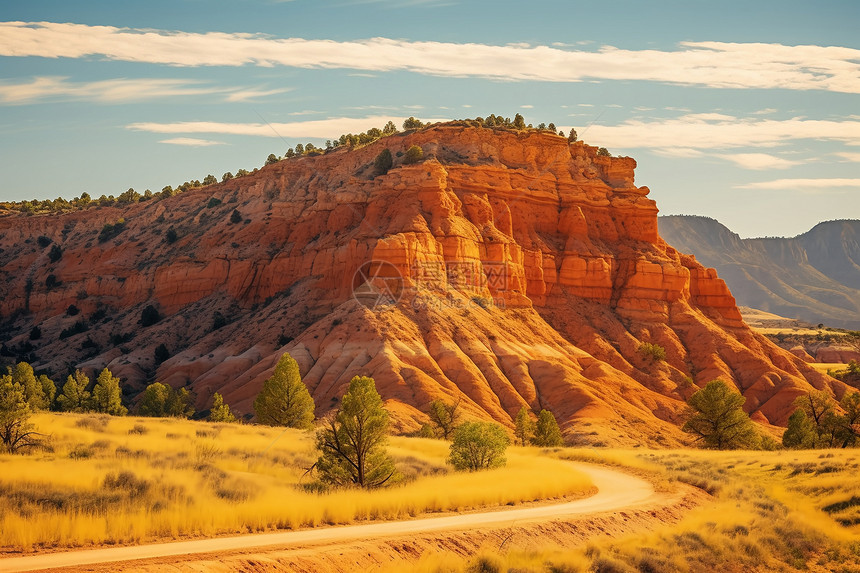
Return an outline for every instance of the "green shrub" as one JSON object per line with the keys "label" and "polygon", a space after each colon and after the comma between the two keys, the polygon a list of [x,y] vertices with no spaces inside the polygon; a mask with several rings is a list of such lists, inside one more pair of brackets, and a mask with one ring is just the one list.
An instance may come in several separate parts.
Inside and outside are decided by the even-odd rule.
{"label": "green shrub", "polygon": [[510,442],[507,433],[500,425],[489,422],[465,422],[454,430],[452,443],[450,449],[449,461],[456,469],[474,471],[504,466],[506,462],[504,455],[506,449]]}
{"label": "green shrub", "polygon": [[59,261],[63,253],[62,248],[58,245],[54,244],[49,252],[49,260],[53,263]]}
{"label": "green shrub", "polygon": [[143,309],[140,322],[143,327],[147,327],[152,325],[158,322],[161,318],[160,314],[156,308],[152,305],[148,305]]}
{"label": "green shrub", "polygon": [[374,160],[374,167],[377,174],[384,175],[390,170],[393,164],[393,158],[390,150],[386,148],[381,151]]}
{"label": "green shrub", "polygon": [[423,157],[423,149],[419,146],[413,144],[406,152],[403,161],[404,164],[413,164],[419,162]]}
{"label": "green shrub", "polygon": [[655,361],[664,361],[666,358],[666,352],[664,347],[656,344],[646,342],[641,344],[638,349],[638,351],[643,357],[652,359]]}

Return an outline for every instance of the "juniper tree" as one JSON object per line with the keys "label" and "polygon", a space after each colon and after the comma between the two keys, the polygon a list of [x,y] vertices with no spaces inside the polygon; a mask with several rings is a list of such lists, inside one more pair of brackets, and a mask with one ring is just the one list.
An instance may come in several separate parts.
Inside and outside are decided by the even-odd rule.
{"label": "juniper tree", "polygon": [[746,399],[720,380],[714,380],[692,395],[688,402],[691,412],[682,430],[695,436],[702,446],[709,449],[732,449],[756,447],[761,442],[753,423],[742,408]]}
{"label": "juniper tree", "polygon": [[563,445],[563,440],[561,432],[557,422],[554,416],[550,411],[542,409],[538,416],[533,443],[538,446],[543,447],[557,447]]}
{"label": "juniper tree", "polygon": [[393,480],[397,474],[394,464],[385,449],[388,434],[389,416],[376,389],[373,378],[357,376],[352,379],[336,414],[327,417],[317,435],[316,445],[320,455],[315,465],[323,482],[335,485],[355,485],[365,488],[380,487]]}
{"label": "juniper tree", "polygon": [[263,389],[254,401],[254,409],[258,419],[261,423],[274,426],[283,426],[306,429],[310,428],[314,419],[314,402],[301,378],[297,362],[290,355],[285,353],[281,358],[275,368],[272,376],[264,382]]}

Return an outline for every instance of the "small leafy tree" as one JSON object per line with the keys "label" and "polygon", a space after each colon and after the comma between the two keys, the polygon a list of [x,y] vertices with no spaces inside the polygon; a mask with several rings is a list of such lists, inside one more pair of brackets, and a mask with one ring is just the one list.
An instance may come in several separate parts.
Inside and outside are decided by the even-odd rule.
{"label": "small leafy tree", "polygon": [[428,415],[435,430],[436,435],[446,440],[450,439],[452,434],[459,422],[461,416],[459,411],[460,401],[459,399],[450,403],[440,400],[434,400],[430,403]]}
{"label": "small leafy tree", "polygon": [[414,145],[408,148],[404,156],[403,163],[408,165],[409,164],[413,164],[419,162],[423,157],[423,150],[420,146]]}
{"label": "small leafy tree", "polygon": [[14,382],[11,375],[2,375],[0,379],[0,451],[11,453],[15,453],[25,448],[37,445],[36,434],[32,425],[28,423],[31,410],[25,395],[24,388],[19,384]]}
{"label": "small leafy tree", "polygon": [[237,422],[237,419],[230,409],[229,405],[225,403],[221,394],[216,392],[213,396],[213,404],[209,414],[208,419],[210,422],[229,423]]}
{"label": "small leafy tree", "polygon": [[385,148],[377,156],[374,161],[374,167],[377,174],[384,175],[390,170],[393,164],[393,158],[389,149]]}
{"label": "small leafy tree", "polygon": [[217,180],[215,176],[211,174],[208,174],[201,183],[205,186],[212,185],[217,183]]}
{"label": "small leafy tree", "polygon": [[800,449],[806,449],[814,447],[817,440],[817,435],[813,423],[807,416],[803,409],[799,408],[793,412],[789,418],[787,428],[784,433],[782,439],[783,446],[787,448]]}
{"label": "small leafy tree", "polygon": [[74,375],[69,375],[66,382],[63,386],[61,394],[57,398],[57,403],[58,407],[61,411],[72,412],[84,412],[89,409],[91,401],[91,396],[87,389],[90,383],[90,380],[83,371],[76,370]]}
{"label": "small leafy tree", "polygon": [[568,138],[568,142],[572,143],[577,141],[578,137],[576,130],[573,128],[571,128]]}
{"label": "small leafy tree", "polygon": [[351,381],[349,387],[342,400],[340,408],[336,414],[328,416],[318,433],[316,443],[320,455],[315,465],[323,482],[335,485],[355,485],[365,488],[381,487],[396,477],[397,472],[393,462],[386,452],[389,416],[376,389],[373,378],[356,376]]}
{"label": "small leafy tree", "polygon": [[489,422],[466,422],[457,428],[454,433],[448,461],[458,470],[476,471],[504,466],[506,462],[505,451],[510,442],[507,434],[503,428],[497,424]]}
{"label": "small leafy tree", "polygon": [[31,409],[35,410],[48,409],[53,399],[53,392],[51,392],[50,399],[46,394],[45,389],[49,390],[53,383],[43,385],[42,381],[36,377],[32,366],[26,362],[20,362],[8,368],[8,373],[11,377],[13,383],[20,385],[24,393],[26,399]]}
{"label": "small leafy tree", "polygon": [[166,414],[173,417],[188,418],[195,414],[195,409],[193,405],[194,399],[194,395],[185,387],[171,390],[166,405]]}
{"label": "small leafy tree", "polygon": [[419,120],[411,116],[403,122],[403,129],[406,130],[419,129],[425,125]]}
{"label": "small leafy tree", "polygon": [[265,162],[265,165],[271,165],[278,162],[279,161],[278,157],[274,154],[269,154]]}
{"label": "small leafy tree", "polygon": [[523,117],[521,114],[517,113],[514,118],[513,123],[513,127],[519,130],[522,130],[526,128],[526,125]]}
{"label": "small leafy tree", "polygon": [[611,153],[604,147],[600,147],[597,152],[597,156],[604,157],[610,157]]}
{"label": "small leafy tree", "polygon": [[191,393],[185,388],[175,389],[163,383],[156,382],[147,386],[143,393],[138,408],[138,413],[143,416],[160,417],[177,417],[188,418],[195,412],[191,402]]}
{"label": "small leafy tree", "polygon": [[753,423],[742,408],[746,399],[720,380],[714,380],[692,395],[688,402],[692,412],[681,430],[694,435],[704,448],[720,450],[757,447],[760,440]]}
{"label": "small leafy tree", "polygon": [[141,416],[164,417],[166,414],[167,402],[172,388],[162,383],[156,382],[147,386],[142,395],[138,408],[138,412]]}
{"label": "small leafy tree", "polygon": [[839,404],[845,413],[841,416],[840,423],[842,430],[843,444],[847,447],[854,447],[860,440],[860,392],[846,392]]}
{"label": "small leafy tree", "polygon": [[538,417],[533,443],[540,447],[557,447],[563,445],[563,440],[561,432],[557,422],[553,414],[547,410],[541,410]]}
{"label": "small leafy tree", "polygon": [[833,397],[826,391],[814,391],[797,398],[794,403],[797,408],[802,409],[811,423],[816,435],[816,439],[813,447],[833,447],[839,442],[841,421],[836,411],[837,404]]}
{"label": "small leafy tree", "polygon": [[283,426],[306,429],[311,428],[314,418],[314,403],[307,388],[301,379],[298,364],[289,354],[285,353],[281,358],[275,368],[272,377],[266,380],[262,390],[254,402],[254,410],[259,421],[264,424],[276,426]]}
{"label": "small leafy tree", "polygon": [[530,410],[525,406],[523,406],[518,413],[515,419],[515,436],[521,446],[525,446],[526,444],[530,443],[534,435],[536,427],[535,422],[531,419]]}
{"label": "small leafy tree", "polygon": [[122,416],[126,415],[128,411],[126,407],[122,405],[120,383],[120,378],[114,377],[108,368],[104,368],[99,375],[91,397],[91,406],[94,411],[118,416]]}

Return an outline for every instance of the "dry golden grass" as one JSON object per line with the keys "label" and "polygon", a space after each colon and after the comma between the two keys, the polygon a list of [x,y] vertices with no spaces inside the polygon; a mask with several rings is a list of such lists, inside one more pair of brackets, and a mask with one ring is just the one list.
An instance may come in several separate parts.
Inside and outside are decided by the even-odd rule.
{"label": "dry golden grass", "polygon": [[819,372],[823,373],[827,373],[832,370],[832,371],[843,370],[847,368],[848,364],[838,363],[809,363],[809,365]]}
{"label": "dry golden grass", "polygon": [[569,450],[562,453],[565,457],[608,463],[650,473],[658,483],[677,481],[693,484],[713,494],[714,500],[695,509],[677,524],[613,540],[601,540],[573,550],[552,545],[519,547],[514,543],[506,553],[485,553],[471,559],[445,554],[428,555],[411,570],[424,572],[499,571],[543,572],[548,571],[580,572],[591,571],[626,573],[642,572],[785,571],[819,571],[860,572],[860,450],[836,450],[761,452],[653,451],[626,450]]}
{"label": "dry golden grass", "polygon": [[49,450],[29,455],[0,455],[0,550],[12,550],[135,542],[348,523],[356,520],[405,518],[427,512],[452,511],[583,494],[593,487],[588,478],[560,460],[543,456],[535,449],[510,448],[506,468],[470,474],[452,472],[445,464],[449,444],[434,439],[392,438],[390,450],[406,479],[397,486],[375,491],[350,490],[318,491],[305,473],[315,459],[311,433],[251,425],[213,424],[175,419],[129,418],[68,414],[39,414],[32,419],[40,431],[50,435]]}

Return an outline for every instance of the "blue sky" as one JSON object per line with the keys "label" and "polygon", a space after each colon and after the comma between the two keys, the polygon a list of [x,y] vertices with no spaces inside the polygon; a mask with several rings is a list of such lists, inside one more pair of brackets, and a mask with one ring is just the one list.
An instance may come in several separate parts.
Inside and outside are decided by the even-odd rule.
{"label": "blue sky", "polygon": [[298,142],[320,144],[343,133],[361,131],[412,115],[427,120],[522,113],[528,123],[551,122],[566,129],[575,127],[584,141],[638,159],[637,184],[649,186],[663,214],[711,215],[742,236],[795,236],[823,220],[860,216],[860,2],[729,1],[489,2],[446,0],[235,1],[55,2],[32,0],[0,7],[0,169],[0,200],[116,195],[131,187],[141,191],[261,165],[269,153],[280,155]]}

